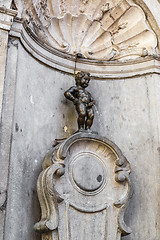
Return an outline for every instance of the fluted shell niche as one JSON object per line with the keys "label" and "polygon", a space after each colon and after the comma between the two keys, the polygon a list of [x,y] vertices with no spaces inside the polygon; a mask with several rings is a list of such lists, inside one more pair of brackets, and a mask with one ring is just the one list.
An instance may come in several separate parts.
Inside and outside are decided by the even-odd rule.
{"label": "fluted shell niche", "polygon": [[157,44],[157,39],[155,34],[149,27],[144,13],[142,9],[132,1],[126,0],[51,0],[23,0],[24,6],[24,11],[23,16],[29,26],[37,37],[48,45],[63,52],[73,55],[80,53],[86,58],[100,60],[121,60],[132,59],[149,55],[155,55]]}

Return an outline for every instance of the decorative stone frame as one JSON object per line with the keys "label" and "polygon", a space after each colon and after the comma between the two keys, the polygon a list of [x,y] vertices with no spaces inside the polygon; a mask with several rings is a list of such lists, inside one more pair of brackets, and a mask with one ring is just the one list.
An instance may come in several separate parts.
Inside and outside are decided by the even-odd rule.
{"label": "decorative stone frame", "polygon": [[[99,239],[116,240],[120,240],[122,235],[126,235],[131,233],[131,229],[125,224],[124,219],[125,210],[132,195],[132,188],[129,176],[130,172],[130,167],[129,163],[123,155],[119,148],[112,142],[93,133],[83,132],[78,132],[60,143],[51,150],[45,157],[43,163],[43,170],[39,177],[37,185],[37,190],[42,212],[41,221],[35,224],[35,230],[42,232],[42,239],[57,239],[58,235],[60,240],[78,239],[78,236],[84,235],[82,230],[86,228],[85,224],[91,224],[90,216],[96,214],[95,218],[100,229],[100,235],[97,235],[96,228],[89,233],[85,233],[83,239]],[[79,214],[85,216],[87,213],[87,219],[83,226],[79,220]],[[74,224],[71,217],[72,213],[74,217]],[[101,218],[98,214],[106,215]],[[73,226],[77,223],[77,229]],[[74,232],[72,231],[74,227]]]}
{"label": "decorative stone frame", "polygon": [[[93,78],[102,79],[122,79],[131,77],[140,76],[146,74],[156,73],[160,73],[159,60],[159,32],[160,32],[158,24],[154,18],[153,13],[149,9],[144,1],[140,0],[132,1],[127,0],[131,6],[137,6],[137,9],[141,9],[146,18],[144,19],[144,23],[148,24],[150,33],[154,35],[157,40],[157,53],[150,54],[147,56],[142,56],[138,58],[134,59],[127,59],[122,61],[116,60],[112,61],[91,59],[87,58],[77,58],[76,71],[85,71],[90,72]],[[34,57],[38,60],[47,65],[58,70],[62,71],[66,73],[73,74],[75,67],[76,56],[55,49],[47,44],[39,37],[38,37],[25,20],[25,18],[16,18],[10,32],[10,36],[19,37],[22,43],[28,52]],[[21,3],[17,0],[15,2],[19,11],[18,16],[21,17],[23,16],[22,12],[24,12],[22,1]]]}

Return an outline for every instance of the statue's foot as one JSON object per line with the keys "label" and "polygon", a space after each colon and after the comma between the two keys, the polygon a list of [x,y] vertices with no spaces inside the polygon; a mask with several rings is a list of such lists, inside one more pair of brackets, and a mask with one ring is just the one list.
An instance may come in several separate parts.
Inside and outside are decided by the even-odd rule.
{"label": "statue's foot", "polygon": [[91,132],[91,129],[89,128],[84,131]]}
{"label": "statue's foot", "polygon": [[86,130],[84,128],[80,128],[79,131],[80,132],[84,132]]}

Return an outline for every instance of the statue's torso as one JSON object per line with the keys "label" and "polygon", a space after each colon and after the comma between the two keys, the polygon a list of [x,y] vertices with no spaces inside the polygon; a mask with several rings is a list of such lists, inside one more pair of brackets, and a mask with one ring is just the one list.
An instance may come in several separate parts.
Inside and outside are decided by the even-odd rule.
{"label": "statue's torso", "polygon": [[87,104],[91,102],[91,94],[87,91],[86,90],[81,88],[77,88],[76,94],[76,98],[78,98],[82,103]]}

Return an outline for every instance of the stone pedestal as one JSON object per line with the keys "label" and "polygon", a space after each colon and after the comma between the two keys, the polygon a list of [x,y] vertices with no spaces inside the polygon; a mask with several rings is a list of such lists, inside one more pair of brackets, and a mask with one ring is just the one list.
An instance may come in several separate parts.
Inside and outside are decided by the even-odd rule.
{"label": "stone pedestal", "polygon": [[43,170],[40,175],[38,181],[37,189],[42,212],[41,220],[35,225],[35,229],[42,232],[42,239],[58,240],[104,240],[120,240],[122,235],[128,235],[132,230],[126,226],[123,219],[126,207],[131,196],[132,192],[129,176],[130,170],[130,165],[118,147],[112,142],[93,133],[85,132],[76,133],[52,149],[45,157],[43,163]]}

